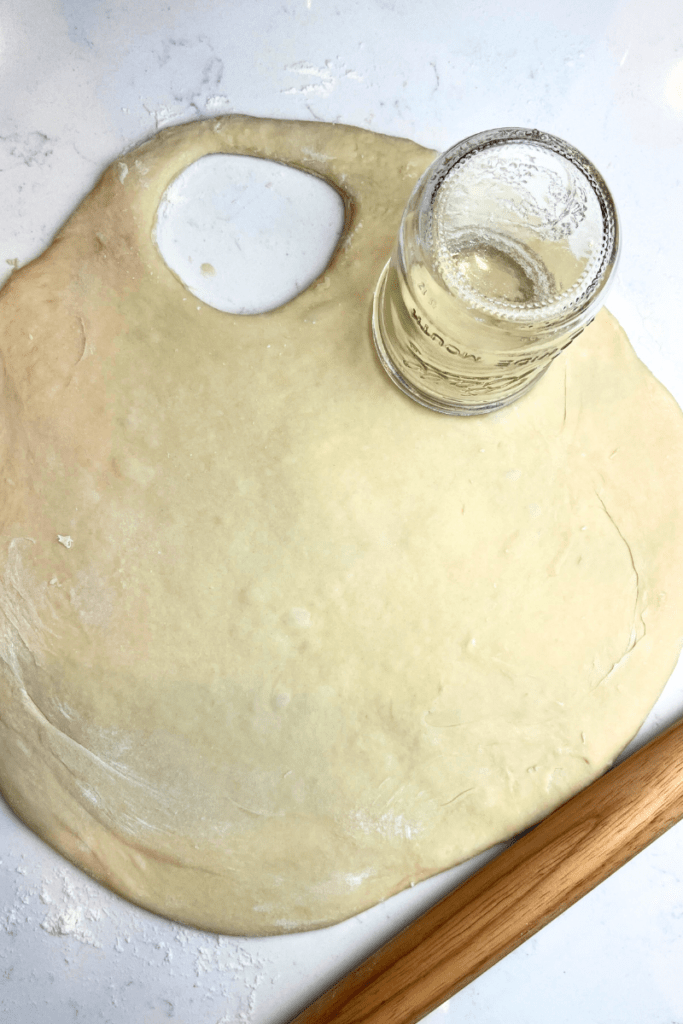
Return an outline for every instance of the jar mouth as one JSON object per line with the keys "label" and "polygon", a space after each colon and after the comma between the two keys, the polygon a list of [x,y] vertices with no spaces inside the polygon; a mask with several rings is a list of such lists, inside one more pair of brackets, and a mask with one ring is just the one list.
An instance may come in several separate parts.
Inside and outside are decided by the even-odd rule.
{"label": "jar mouth", "polygon": [[511,128],[484,132],[462,141],[443,155],[424,180],[417,199],[419,228],[425,260],[444,288],[471,310],[474,317],[519,329],[542,329],[552,320],[555,326],[578,319],[594,306],[613,270],[619,247],[619,226],[614,202],[603,178],[586,157],[563,140],[536,130]]}

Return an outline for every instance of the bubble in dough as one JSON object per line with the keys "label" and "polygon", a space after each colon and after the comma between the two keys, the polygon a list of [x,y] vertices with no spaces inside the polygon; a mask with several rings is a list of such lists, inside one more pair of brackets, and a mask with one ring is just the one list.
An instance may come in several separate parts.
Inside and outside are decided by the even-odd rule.
{"label": "bubble in dough", "polygon": [[[113,165],[41,257],[13,275],[0,297],[2,357],[0,588],[0,788],[12,807],[44,839],[103,883],[145,908],[189,924],[231,934],[267,934],[319,927],[338,921],[529,826],[602,772],[639,728],[676,662],[683,630],[683,433],[680,409],[635,355],[614,318],[604,311],[523,400],[493,415],[454,419],[425,410],[393,387],[376,360],[370,334],[370,300],[412,186],[435,155],[411,142],[339,125],[276,122],[232,116],[167,129]],[[154,215],[166,187],[192,160],[221,151],[278,160],[321,176],[339,190],[347,209],[345,230],[327,270],[302,294],[268,315],[231,315],[197,302],[167,268],[153,242]]]}

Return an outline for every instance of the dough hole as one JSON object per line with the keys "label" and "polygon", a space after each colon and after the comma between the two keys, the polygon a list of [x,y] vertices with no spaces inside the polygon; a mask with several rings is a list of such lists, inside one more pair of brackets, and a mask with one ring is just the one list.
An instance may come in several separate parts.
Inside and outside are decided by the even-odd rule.
{"label": "dough hole", "polygon": [[214,153],[191,164],[171,183],[158,206],[154,238],[165,262],[194,296],[223,312],[253,314],[274,310],[302,292],[324,271],[338,243],[344,224],[344,204],[338,192],[323,180],[292,167],[263,159]]}

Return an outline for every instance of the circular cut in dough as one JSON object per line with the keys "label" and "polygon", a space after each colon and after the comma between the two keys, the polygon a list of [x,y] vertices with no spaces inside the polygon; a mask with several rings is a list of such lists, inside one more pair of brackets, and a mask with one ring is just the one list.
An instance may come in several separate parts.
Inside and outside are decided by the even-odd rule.
{"label": "circular cut in dough", "polygon": [[[604,311],[525,398],[493,415],[465,418],[440,416],[410,401],[390,382],[375,357],[370,328],[371,293],[393,243],[407,196],[434,154],[411,143],[344,126],[228,117],[170,128],[112,165],[42,257],[12,276],[0,299],[4,365],[2,430],[0,783],[7,800],[33,829],[82,868],[134,902],[182,922],[231,934],[265,934],[312,928],[338,921],[529,826],[604,771],[637,730],[675,665],[683,630],[683,430],[680,409],[636,357],[617,323]],[[304,293],[269,314],[237,316],[198,303],[169,271],[153,242],[154,217],[165,188],[192,160],[221,151],[280,160],[323,177],[340,191],[346,206],[345,232],[327,270]]]}

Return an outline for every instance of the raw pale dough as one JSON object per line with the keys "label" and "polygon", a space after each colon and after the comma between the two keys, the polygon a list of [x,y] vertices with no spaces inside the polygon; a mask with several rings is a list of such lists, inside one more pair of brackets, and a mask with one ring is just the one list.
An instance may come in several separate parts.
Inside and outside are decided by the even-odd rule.
{"label": "raw pale dough", "polygon": [[[375,358],[370,331],[371,296],[413,184],[434,154],[411,143],[344,126],[228,117],[168,129],[112,166],[43,256],[12,276],[0,299],[5,376],[2,424],[0,778],[4,796],[30,826],[74,862],[125,897],[168,917],[220,932],[262,934],[311,928],[338,921],[527,827],[601,773],[636,732],[676,663],[683,630],[683,427],[679,407],[637,359],[617,323],[604,312],[527,397],[493,416],[450,418],[417,406],[392,385]],[[168,270],[153,242],[154,215],[167,185],[191,161],[217,151],[278,159],[324,177],[341,191],[348,211],[345,232],[327,272],[293,301],[267,315],[228,315],[198,302]]]}

